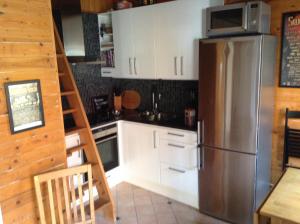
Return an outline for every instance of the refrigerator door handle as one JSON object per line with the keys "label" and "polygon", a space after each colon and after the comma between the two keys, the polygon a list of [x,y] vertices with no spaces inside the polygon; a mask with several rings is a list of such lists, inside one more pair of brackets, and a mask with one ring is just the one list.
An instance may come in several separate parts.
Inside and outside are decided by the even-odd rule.
{"label": "refrigerator door handle", "polygon": [[197,147],[197,167],[200,172],[201,169],[201,158],[200,157],[201,147],[199,144]]}
{"label": "refrigerator door handle", "polygon": [[205,125],[204,120],[202,120],[201,123],[201,144],[205,144],[204,143],[205,134],[204,136]]}
{"label": "refrigerator door handle", "polygon": [[201,133],[201,121],[198,121],[197,124],[197,144],[200,145],[201,143],[201,136],[200,138],[201,134],[200,131]]}
{"label": "refrigerator door handle", "polygon": [[202,146],[204,139],[204,121],[202,120],[197,122],[197,144],[198,142],[197,151],[197,166],[199,171],[204,168],[204,151]]}

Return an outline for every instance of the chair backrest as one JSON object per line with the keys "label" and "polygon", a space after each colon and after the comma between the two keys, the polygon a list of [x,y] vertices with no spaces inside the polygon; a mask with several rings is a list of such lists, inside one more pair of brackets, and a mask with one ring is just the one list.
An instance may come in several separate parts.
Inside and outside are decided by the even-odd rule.
{"label": "chair backrest", "polygon": [[285,129],[284,149],[283,162],[283,170],[290,164],[289,159],[291,157],[296,158],[300,158],[300,129],[290,128],[289,124],[289,120],[295,120],[300,119],[300,111],[291,111],[287,108],[286,110]]}
{"label": "chair backrest", "polygon": [[[74,167],[65,169],[42,174],[34,177],[35,191],[38,205],[40,220],[41,224],[51,223],[53,224],[58,223],[62,224],[66,223],[70,224],[77,223],[95,223],[95,217],[93,193],[93,189],[91,165],[84,165],[82,166]],[[83,198],[83,188],[84,188],[82,179],[86,172],[88,177],[87,185],[89,198],[87,205],[90,206],[86,209]],[[91,213],[87,216],[85,209]],[[78,186],[75,188],[76,181]]]}

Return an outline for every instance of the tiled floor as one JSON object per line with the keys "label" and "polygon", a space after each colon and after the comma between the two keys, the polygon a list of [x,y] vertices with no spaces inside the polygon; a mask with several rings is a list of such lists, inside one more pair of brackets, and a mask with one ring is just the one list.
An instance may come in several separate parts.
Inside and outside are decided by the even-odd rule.
{"label": "tiled floor", "polygon": [[[113,194],[117,208],[118,224],[225,224],[224,222],[214,219],[199,213],[198,211],[190,207],[149,191],[143,189],[127,183],[123,182],[112,189]],[[97,217],[97,223],[103,223],[100,217]]]}

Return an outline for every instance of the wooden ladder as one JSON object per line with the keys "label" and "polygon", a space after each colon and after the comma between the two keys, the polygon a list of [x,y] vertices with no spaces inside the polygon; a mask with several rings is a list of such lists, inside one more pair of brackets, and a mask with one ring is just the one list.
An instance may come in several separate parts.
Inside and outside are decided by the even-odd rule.
{"label": "wooden ladder", "polygon": [[67,150],[68,157],[74,152],[79,151],[83,149],[88,163],[92,165],[92,169],[93,183],[97,190],[99,198],[95,202],[95,210],[105,218],[115,220],[114,202],[106,179],[105,172],[94,140],[92,134],[88,120],[82,103],[81,98],[74,79],[73,74],[65,54],[64,48],[57,29],[56,25],[54,24],[55,41],[58,70],[62,101],[66,101],[68,105],[69,109],[63,109],[63,116],[72,116],[76,127],[68,130],[65,129],[65,135],[68,136],[77,133],[80,135],[80,139],[81,145]]}

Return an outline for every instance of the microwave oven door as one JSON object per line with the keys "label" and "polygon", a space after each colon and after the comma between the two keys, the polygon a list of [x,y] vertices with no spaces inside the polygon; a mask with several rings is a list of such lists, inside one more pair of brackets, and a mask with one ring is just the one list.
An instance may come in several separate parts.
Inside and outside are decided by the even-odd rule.
{"label": "microwave oven door", "polygon": [[243,3],[239,4],[236,4],[223,6],[219,6],[208,8],[206,13],[207,17],[207,36],[214,36],[230,34],[239,33],[247,31],[247,4]]}

